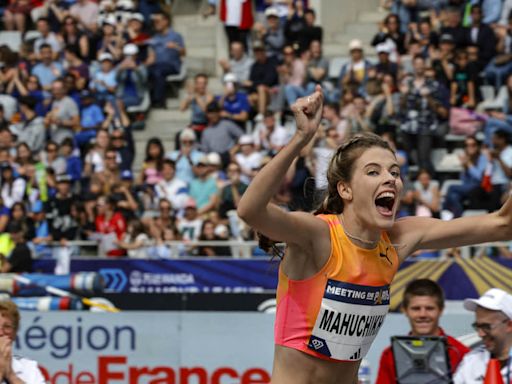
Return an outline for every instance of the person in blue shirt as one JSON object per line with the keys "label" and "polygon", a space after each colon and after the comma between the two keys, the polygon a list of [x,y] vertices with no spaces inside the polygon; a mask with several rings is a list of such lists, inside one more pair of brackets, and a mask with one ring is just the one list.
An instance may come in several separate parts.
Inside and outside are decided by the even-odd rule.
{"label": "person in blue shirt", "polygon": [[60,147],[61,156],[66,159],[66,172],[64,172],[70,176],[72,182],[79,181],[81,179],[82,169],[82,163],[80,157],[76,154],[80,153],[75,148],[72,138],[68,138],[64,139]]}
{"label": "person in blue shirt", "polygon": [[169,15],[161,11],[156,13],[152,17],[156,34],[149,41],[151,48],[148,53],[148,57],[145,64],[148,66],[152,86],[152,107],[165,108],[165,95],[166,77],[172,74],[176,74],[180,72],[182,63],[182,58],[186,53],[184,41],[182,36],[170,27],[170,19]]}
{"label": "person in blue shirt", "polygon": [[461,185],[453,185],[449,187],[445,198],[444,209],[451,211],[455,217],[460,217],[464,210],[464,201],[470,197],[471,192],[480,187],[484,173],[488,163],[487,157],[481,151],[481,143],[473,136],[468,136],[465,141],[464,155],[461,156],[461,162],[463,166],[463,170],[460,175]]}
{"label": "person in blue shirt", "polygon": [[90,86],[91,90],[95,93],[96,99],[103,103],[107,101],[114,101],[114,95],[117,85],[117,72],[114,66],[114,57],[109,53],[103,53],[99,55],[100,70],[94,74]]}
{"label": "person in blue shirt", "polygon": [[99,105],[95,103],[94,97],[88,89],[81,92],[80,115],[80,123],[82,130],[75,134],[75,140],[78,146],[81,147],[91,141],[96,135],[96,130],[100,128],[105,119],[105,115]]}
{"label": "person in blue shirt", "polygon": [[53,61],[53,52],[51,46],[47,44],[42,44],[40,48],[40,54],[41,62],[34,66],[32,70],[32,75],[37,76],[42,87],[46,91],[50,90],[52,82],[62,76],[63,72],[63,68],[61,64],[57,61]]}
{"label": "person in blue shirt", "polygon": [[52,251],[51,246],[47,245],[52,239],[50,232],[49,224],[46,218],[46,215],[42,201],[38,200],[32,204],[31,209],[31,213],[34,225],[35,232],[35,236],[31,241],[34,252],[36,258],[47,257],[52,257]]}
{"label": "person in blue shirt", "polygon": [[221,117],[232,121],[238,125],[243,129],[245,129],[245,125],[249,117],[251,107],[246,93],[238,91],[238,82],[236,77],[233,73],[229,73],[224,76],[224,94],[220,97],[219,104],[222,108]]}

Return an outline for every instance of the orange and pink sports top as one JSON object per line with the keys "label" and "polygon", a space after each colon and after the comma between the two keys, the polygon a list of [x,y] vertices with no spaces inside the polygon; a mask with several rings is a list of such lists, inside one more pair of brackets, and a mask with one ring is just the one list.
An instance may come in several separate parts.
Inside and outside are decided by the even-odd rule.
{"label": "orange and pink sports top", "polygon": [[275,344],[299,350],[311,355],[329,360],[354,361],[362,359],[368,351],[383,322],[388,311],[390,295],[390,284],[398,268],[399,262],[397,252],[391,244],[387,233],[383,232],[377,246],[373,249],[363,249],[353,244],[346,235],[337,215],[317,215],[328,223],[330,229],[331,247],[330,257],[322,269],[313,276],[303,280],[294,280],[287,277],[280,267],[277,294],[277,309],[275,327]]}

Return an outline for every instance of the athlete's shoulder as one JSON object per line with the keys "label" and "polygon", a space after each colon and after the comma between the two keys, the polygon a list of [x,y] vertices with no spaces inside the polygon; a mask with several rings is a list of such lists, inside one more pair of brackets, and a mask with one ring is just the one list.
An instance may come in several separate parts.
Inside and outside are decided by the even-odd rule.
{"label": "athlete's shoulder", "polygon": [[483,345],[481,345],[469,351],[464,357],[463,362],[466,363],[482,362],[485,361],[486,355],[490,354],[489,353],[485,348]]}

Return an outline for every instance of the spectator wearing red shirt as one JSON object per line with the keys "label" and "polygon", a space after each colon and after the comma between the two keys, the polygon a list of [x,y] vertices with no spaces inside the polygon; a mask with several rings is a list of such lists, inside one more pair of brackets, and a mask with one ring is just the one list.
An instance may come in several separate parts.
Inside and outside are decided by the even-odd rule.
{"label": "spectator wearing red shirt", "polygon": [[[97,215],[95,219],[96,232],[102,234],[110,234],[115,233],[117,241],[121,241],[126,231],[126,221],[122,214],[116,210],[117,206],[117,203],[115,199],[110,196],[106,201],[104,197],[99,197],[97,204]],[[123,256],[127,253],[124,249],[118,248],[116,249],[112,249],[107,252],[107,256],[112,256],[116,257]]]}
{"label": "spectator wearing red shirt", "polygon": [[[442,314],[444,307],[444,295],[440,286],[432,280],[426,279],[418,279],[409,283],[405,289],[403,301],[403,310],[411,325],[410,336],[445,336],[447,339],[448,351],[452,372],[454,372],[466,353],[470,349],[452,337],[447,335],[439,325],[439,320]],[[383,352],[381,356],[376,384],[393,384],[397,383],[395,364],[391,347],[387,347]]]}

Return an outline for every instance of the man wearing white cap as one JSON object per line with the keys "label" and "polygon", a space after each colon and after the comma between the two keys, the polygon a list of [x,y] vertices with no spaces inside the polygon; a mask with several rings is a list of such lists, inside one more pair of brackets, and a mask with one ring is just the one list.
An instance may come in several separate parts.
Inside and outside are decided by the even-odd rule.
{"label": "man wearing white cap", "polygon": [[508,384],[512,378],[511,374],[512,366],[512,360],[510,351],[512,346],[512,295],[500,289],[494,288],[489,290],[482,296],[478,299],[466,299],[464,302],[464,308],[475,313],[475,321],[472,325],[475,329],[484,344],[466,355],[457,370],[454,379],[454,384],[479,384],[483,382],[489,360],[491,357],[500,361],[501,371],[504,382]]}
{"label": "man wearing white cap", "polygon": [[339,77],[341,86],[351,83],[358,86],[358,92],[363,95],[366,94],[366,85],[368,77],[368,71],[372,64],[364,58],[364,52],[362,42],[358,39],[354,39],[349,43],[350,61],[343,66]]}

